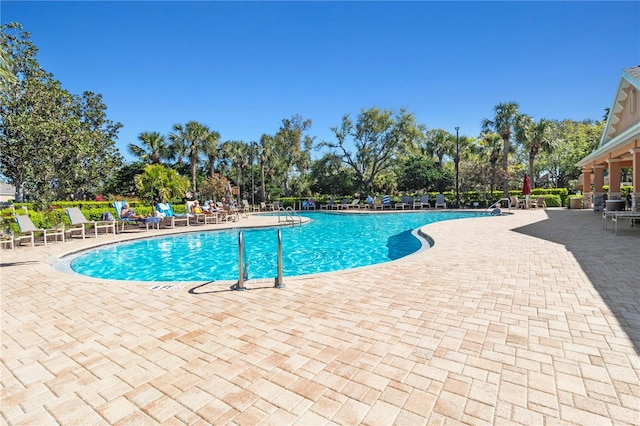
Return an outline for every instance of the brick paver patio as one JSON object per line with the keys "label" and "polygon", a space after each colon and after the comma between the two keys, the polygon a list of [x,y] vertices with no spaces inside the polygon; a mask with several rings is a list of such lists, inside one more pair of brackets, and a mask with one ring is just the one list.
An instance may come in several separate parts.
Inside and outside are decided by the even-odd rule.
{"label": "brick paver patio", "polygon": [[[143,232],[1,251],[1,347],[2,423],[30,425],[129,424],[343,425],[498,424],[590,424],[640,424],[640,228],[621,227],[617,236],[602,227],[600,216],[590,211],[551,209],[520,211],[508,216],[440,222],[423,228],[435,241],[434,247],[395,262],[343,272],[285,279],[286,287],[278,290],[265,280],[247,282],[248,292],[229,291],[229,283],[176,283],[174,290],[154,291],[151,283],[103,281],[56,271],[51,266],[53,257],[99,243],[147,234]],[[239,224],[262,223],[271,219],[250,217]]]}

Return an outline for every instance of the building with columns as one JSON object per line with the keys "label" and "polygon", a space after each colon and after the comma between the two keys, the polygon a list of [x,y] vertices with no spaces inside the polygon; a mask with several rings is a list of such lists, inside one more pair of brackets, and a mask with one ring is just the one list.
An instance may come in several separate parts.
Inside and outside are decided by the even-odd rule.
{"label": "building with columns", "polygon": [[609,186],[607,200],[621,199],[621,168],[631,168],[633,190],[631,195],[632,201],[631,209],[640,212],[640,66],[623,70],[612,105],[609,112],[604,131],[597,149],[576,164],[582,168],[583,180],[584,208],[592,208],[596,211],[601,211],[605,204],[603,185],[605,181],[605,169],[608,176]]}

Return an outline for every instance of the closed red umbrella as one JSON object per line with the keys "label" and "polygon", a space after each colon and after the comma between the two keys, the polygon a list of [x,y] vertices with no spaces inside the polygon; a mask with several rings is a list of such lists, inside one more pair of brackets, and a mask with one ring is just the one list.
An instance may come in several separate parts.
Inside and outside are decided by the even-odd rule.
{"label": "closed red umbrella", "polygon": [[522,194],[525,195],[525,207],[527,208],[529,207],[530,193],[531,193],[530,180],[527,174],[525,174],[523,183]]}

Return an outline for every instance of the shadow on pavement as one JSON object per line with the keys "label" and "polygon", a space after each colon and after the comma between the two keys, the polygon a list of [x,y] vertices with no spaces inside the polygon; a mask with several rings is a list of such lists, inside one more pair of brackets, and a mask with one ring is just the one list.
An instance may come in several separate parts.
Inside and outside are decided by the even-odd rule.
{"label": "shadow on pavement", "polygon": [[607,230],[603,229],[601,214],[588,210],[547,210],[548,219],[515,229],[512,231],[564,245],[575,258],[632,342],[637,353],[640,353],[640,227],[620,226],[617,235],[611,230],[610,223]]}

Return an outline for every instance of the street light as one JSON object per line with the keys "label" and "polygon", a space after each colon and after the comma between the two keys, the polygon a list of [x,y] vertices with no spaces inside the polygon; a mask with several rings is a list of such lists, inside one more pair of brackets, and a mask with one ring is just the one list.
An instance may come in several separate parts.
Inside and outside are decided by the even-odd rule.
{"label": "street light", "polygon": [[460,208],[459,186],[459,137],[458,135],[459,127],[455,127],[456,133],[456,154],[455,163],[456,185],[456,208]]}

